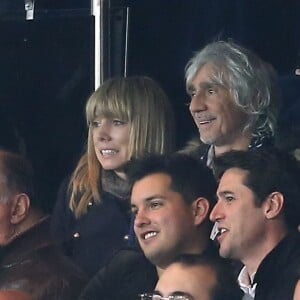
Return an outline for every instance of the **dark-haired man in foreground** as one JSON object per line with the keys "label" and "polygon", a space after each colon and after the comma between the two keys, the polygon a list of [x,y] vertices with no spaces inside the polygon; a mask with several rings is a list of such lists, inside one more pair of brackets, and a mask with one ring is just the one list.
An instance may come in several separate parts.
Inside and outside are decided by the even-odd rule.
{"label": "dark-haired man in foreground", "polygon": [[179,254],[188,253],[201,255],[205,257],[218,257],[217,249],[212,244],[209,238],[211,226],[208,216],[215,201],[216,183],[211,170],[199,160],[193,157],[181,154],[175,154],[170,156],[149,156],[131,163],[128,176],[132,185],[131,200],[132,211],[135,216],[134,229],[139,244],[142,250],[124,250],[120,252],[109,262],[105,268],[99,271],[86,288],[80,299],[89,300],[119,299],[136,300],[139,294],[153,291],[157,280],[164,270]]}

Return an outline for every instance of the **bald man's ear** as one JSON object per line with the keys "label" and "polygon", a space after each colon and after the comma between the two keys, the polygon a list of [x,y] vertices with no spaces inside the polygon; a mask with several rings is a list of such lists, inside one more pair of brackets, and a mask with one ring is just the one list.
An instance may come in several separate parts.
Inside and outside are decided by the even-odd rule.
{"label": "bald man's ear", "polygon": [[30,200],[27,194],[23,193],[19,194],[16,194],[11,201],[12,201],[11,210],[11,223],[13,224],[17,224],[23,221],[27,216],[29,212],[30,204]]}
{"label": "bald man's ear", "polygon": [[201,198],[197,198],[193,203],[194,219],[194,220],[195,225],[198,225],[202,223],[208,218],[209,206],[210,206],[209,202],[206,198],[200,197]]}

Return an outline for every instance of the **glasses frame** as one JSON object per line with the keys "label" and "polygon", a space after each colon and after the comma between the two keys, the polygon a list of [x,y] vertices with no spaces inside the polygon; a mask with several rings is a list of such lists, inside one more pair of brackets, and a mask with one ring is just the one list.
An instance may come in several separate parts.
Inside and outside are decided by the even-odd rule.
{"label": "glasses frame", "polygon": [[192,300],[189,296],[181,295],[171,295],[167,297],[164,297],[159,294],[155,293],[143,293],[138,295],[140,298],[140,300]]}

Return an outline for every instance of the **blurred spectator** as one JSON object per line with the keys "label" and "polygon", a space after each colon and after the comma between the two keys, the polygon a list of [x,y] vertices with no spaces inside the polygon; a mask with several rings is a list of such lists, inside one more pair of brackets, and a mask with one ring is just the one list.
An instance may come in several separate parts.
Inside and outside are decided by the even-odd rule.
{"label": "blurred spectator", "polygon": [[22,156],[13,153],[0,150],[0,250],[0,290],[5,290],[9,289],[22,291],[30,295],[33,300],[72,300],[77,298],[86,281],[85,277],[70,260],[59,253],[51,239],[50,230],[50,223],[49,216],[45,215],[41,209],[35,191],[32,167]]}
{"label": "blurred spectator", "polygon": [[292,153],[300,161],[300,117],[299,119],[300,111],[300,52],[299,52],[297,61],[296,66],[292,74],[286,75],[279,78],[279,86],[281,90],[282,98],[282,103],[281,112],[279,116],[278,123],[278,132],[276,138],[276,143],[277,147],[283,150]]}

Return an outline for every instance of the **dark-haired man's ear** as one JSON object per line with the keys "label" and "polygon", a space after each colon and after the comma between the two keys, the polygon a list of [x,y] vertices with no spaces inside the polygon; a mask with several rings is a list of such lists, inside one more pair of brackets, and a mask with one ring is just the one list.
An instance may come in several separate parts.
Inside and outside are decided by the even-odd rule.
{"label": "dark-haired man's ear", "polygon": [[265,209],[264,210],[265,215],[267,219],[272,219],[278,216],[282,211],[284,202],[284,198],[282,194],[279,192],[272,192],[267,198],[264,204]]}
{"label": "dark-haired man's ear", "polygon": [[193,203],[194,221],[195,225],[198,225],[208,218],[208,214],[210,205],[208,200],[206,198],[200,197],[201,198],[197,198]]}
{"label": "dark-haired man's ear", "polygon": [[23,193],[19,194],[16,194],[11,201],[12,201],[11,208],[11,223],[13,224],[17,224],[23,221],[27,216],[29,212],[30,202],[30,200],[27,194]]}

